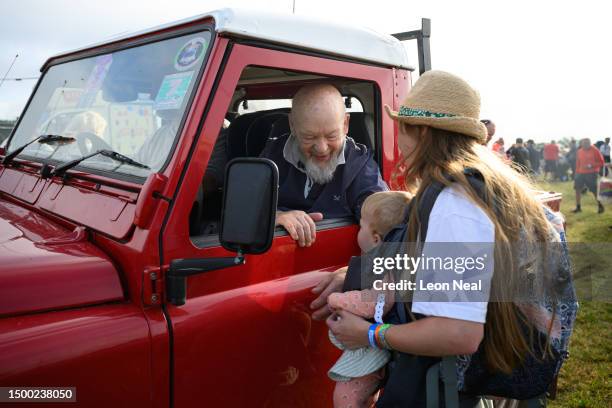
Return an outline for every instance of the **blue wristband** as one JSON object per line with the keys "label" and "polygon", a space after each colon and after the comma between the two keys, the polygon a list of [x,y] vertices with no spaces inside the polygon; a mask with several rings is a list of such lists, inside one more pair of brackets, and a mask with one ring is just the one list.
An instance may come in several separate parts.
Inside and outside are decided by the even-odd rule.
{"label": "blue wristband", "polygon": [[368,337],[370,345],[374,348],[379,348],[375,340],[375,334],[376,328],[381,324],[377,323],[373,323],[369,328],[368,333]]}

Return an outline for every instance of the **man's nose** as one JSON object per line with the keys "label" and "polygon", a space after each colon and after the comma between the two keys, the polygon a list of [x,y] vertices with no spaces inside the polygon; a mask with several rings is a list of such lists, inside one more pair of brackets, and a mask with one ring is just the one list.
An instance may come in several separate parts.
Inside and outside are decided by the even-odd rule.
{"label": "man's nose", "polygon": [[326,153],[328,149],[328,146],[325,140],[326,139],[318,139],[315,144],[314,147],[315,152],[320,154],[322,153]]}

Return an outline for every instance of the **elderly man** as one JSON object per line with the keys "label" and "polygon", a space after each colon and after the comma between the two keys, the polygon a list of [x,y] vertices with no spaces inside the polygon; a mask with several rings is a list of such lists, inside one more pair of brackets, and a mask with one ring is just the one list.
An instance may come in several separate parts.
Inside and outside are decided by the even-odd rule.
{"label": "elderly man", "polygon": [[359,219],[361,206],[366,197],[375,192],[387,189],[370,151],[347,136],[349,120],[349,116],[346,112],[342,96],[336,88],[330,85],[309,85],[300,89],[294,96],[289,121],[291,133],[268,142],[260,157],[272,159],[279,168],[279,191],[276,224],[282,225],[300,246],[309,246],[314,242],[316,234],[315,222],[325,218],[334,218],[352,216]]}

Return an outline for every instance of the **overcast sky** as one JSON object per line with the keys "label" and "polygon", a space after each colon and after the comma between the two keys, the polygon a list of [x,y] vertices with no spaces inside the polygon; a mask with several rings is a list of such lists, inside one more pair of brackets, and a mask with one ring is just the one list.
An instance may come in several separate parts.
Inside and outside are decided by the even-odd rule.
{"label": "overcast sky", "polygon": [[[593,0],[571,1],[516,0],[508,1],[431,0],[423,1],[319,0],[296,0],[296,14],[315,16],[369,27],[386,34],[419,28],[421,16],[433,19],[431,44],[433,68],[446,70],[464,78],[480,91],[482,99],[482,117],[492,118],[497,124],[498,134],[509,141],[517,137],[532,138],[538,141],[568,137],[590,137],[595,141],[612,136],[612,46],[612,24],[606,2]],[[207,0],[139,1],[111,0],[86,2],[75,0],[3,0],[0,27],[0,79],[4,76],[15,55],[19,55],[7,78],[38,76],[40,67],[50,55],[110,38],[118,34],[134,31],[224,7],[247,7],[291,13],[292,0]],[[21,113],[35,82],[7,80],[0,87],[0,118],[13,118]]]}

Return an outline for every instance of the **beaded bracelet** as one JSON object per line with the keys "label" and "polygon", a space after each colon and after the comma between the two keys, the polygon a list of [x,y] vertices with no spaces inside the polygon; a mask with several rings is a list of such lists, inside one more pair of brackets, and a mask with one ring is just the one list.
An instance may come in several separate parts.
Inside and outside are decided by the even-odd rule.
{"label": "beaded bracelet", "polygon": [[392,350],[392,348],[386,340],[386,331],[393,325],[389,324],[384,324],[376,331],[376,335],[375,339],[377,343],[379,348],[383,348],[385,349]]}

